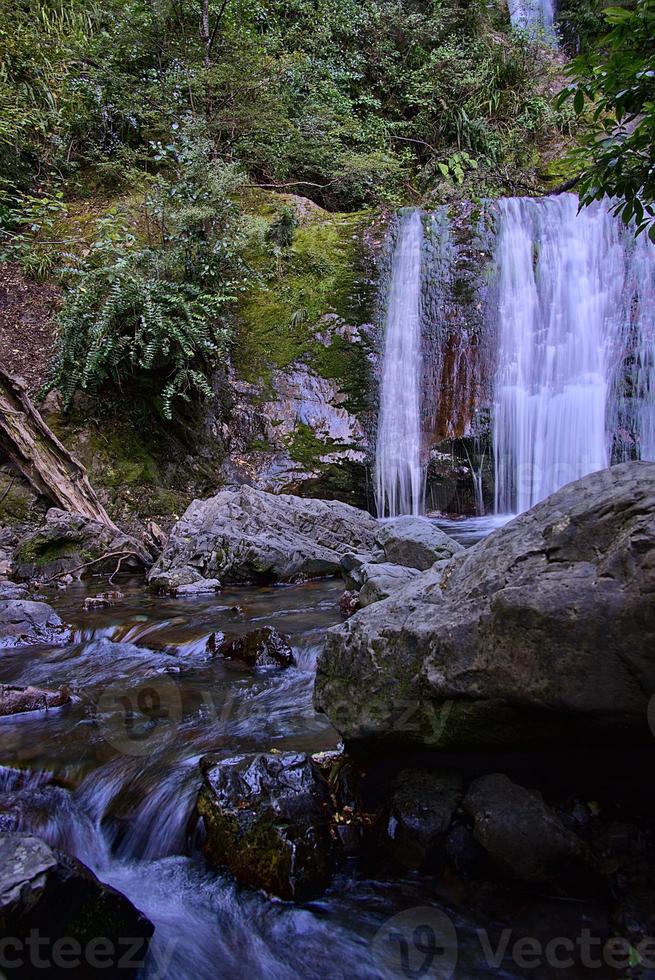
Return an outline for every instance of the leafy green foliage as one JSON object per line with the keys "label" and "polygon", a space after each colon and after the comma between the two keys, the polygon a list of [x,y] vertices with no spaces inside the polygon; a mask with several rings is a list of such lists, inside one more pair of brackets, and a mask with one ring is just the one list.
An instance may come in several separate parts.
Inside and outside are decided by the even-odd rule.
{"label": "leafy green foliage", "polygon": [[615,198],[614,211],[621,216],[626,224],[635,221],[637,233],[646,231],[655,242],[655,0],[637,0],[632,7],[610,7],[603,12],[609,29],[597,47],[574,59],[571,68],[572,83],[559,99],[572,99],[574,110],[586,123],[582,143],[575,156],[581,171],[580,198],[583,205],[607,196]]}
{"label": "leafy green foliage", "polygon": [[61,345],[53,384],[61,388],[67,406],[77,390],[96,391],[107,381],[118,387],[154,384],[163,416],[172,418],[172,400],[211,395],[211,370],[225,353],[227,344],[226,312],[243,282],[239,251],[243,233],[241,218],[231,198],[239,183],[234,169],[210,160],[208,144],[202,140],[158,147],[161,154],[173,158],[169,178],[159,178],[143,203],[143,215],[147,244],[142,248],[118,218],[100,220],[100,236],[89,258],[73,264],[65,274],[71,288],[60,317]]}
{"label": "leafy green foliage", "polygon": [[[546,93],[559,67],[547,44],[512,31],[505,6],[479,0],[102,0],[0,0],[0,40],[4,45],[0,74],[0,220],[13,238],[11,254],[32,274],[46,276],[64,262],[68,292],[61,317],[61,347],[54,377],[69,402],[75,390],[154,390],[161,410],[170,415],[183,398],[208,393],[212,370],[232,344],[230,309],[242,285],[245,227],[235,202],[245,194],[245,184],[307,196],[332,213],[498,193],[535,164],[542,139],[562,124]],[[344,269],[348,244],[332,226],[296,227],[293,207],[281,213],[260,244],[272,260],[263,262],[268,278],[245,296],[240,318],[255,326],[246,348],[252,364],[275,348],[274,362],[284,363],[306,345],[308,330],[325,311],[338,306],[349,276]],[[68,228],[81,203],[108,198],[130,203],[99,217],[94,234]],[[70,216],[50,210],[52,204],[70,207]],[[47,217],[33,220],[39,207]]]}

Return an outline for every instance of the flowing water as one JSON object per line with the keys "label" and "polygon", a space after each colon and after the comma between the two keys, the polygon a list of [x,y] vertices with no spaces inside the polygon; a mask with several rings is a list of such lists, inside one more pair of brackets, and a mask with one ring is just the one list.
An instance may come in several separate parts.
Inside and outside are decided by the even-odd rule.
{"label": "flowing water", "polygon": [[[37,646],[0,652],[0,683],[69,685],[80,699],[64,708],[0,718],[0,828],[32,831],[78,857],[102,879],[126,894],[157,927],[143,975],[150,980],[230,980],[245,977],[266,980],[341,978],[375,980],[399,975],[387,972],[380,958],[379,930],[401,909],[444,908],[435,879],[369,880],[349,864],[324,898],[298,907],[237,886],[230,877],[207,869],[197,850],[197,832],[190,820],[199,783],[199,759],[208,752],[228,757],[237,753],[289,749],[311,752],[335,747],[338,735],[312,705],[314,666],[327,628],[339,621],[340,582],[326,581],[299,586],[237,589],[212,597],[190,599],[157,598],[144,592],[142,584],[124,586],[125,600],[108,611],[82,612],[85,587],[77,585],[51,599],[65,619],[78,626],[75,641],[66,647]],[[298,664],[295,668],[246,671],[211,655],[206,642],[213,633],[232,635],[268,623],[290,636]],[[461,976],[513,976],[485,963],[474,932],[475,922],[448,911],[459,933]],[[94,594],[106,583],[95,581]]]}
{"label": "flowing water", "polygon": [[494,444],[496,511],[501,512],[523,511],[571,481],[625,458],[655,458],[655,248],[644,235],[637,239],[601,202],[577,213],[578,201],[573,194],[541,199],[510,198],[497,202],[497,233],[494,259],[497,267],[497,306],[490,311],[498,333],[493,436]]}
{"label": "flowing water", "polygon": [[376,503],[378,515],[420,514],[423,508],[424,478],[421,457],[420,389],[422,368],[421,347],[421,277],[423,234],[422,216],[419,210],[403,212],[399,219],[391,264],[391,273],[387,299],[384,332],[384,348],[380,395],[380,407],[376,455]]}

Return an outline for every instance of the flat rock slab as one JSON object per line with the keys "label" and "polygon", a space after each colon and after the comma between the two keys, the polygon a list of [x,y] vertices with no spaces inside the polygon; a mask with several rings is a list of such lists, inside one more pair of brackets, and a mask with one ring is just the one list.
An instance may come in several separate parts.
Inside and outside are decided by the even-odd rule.
{"label": "flat rock slab", "polygon": [[176,587],[197,580],[198,575],[234,583],[286,581],[299,581],[339,573],[341,556],[353,551],[373,552],[378,522],[371,515],[341,502],[302,498],[286,494],[274,495],[245,485],[235,490],[224,490],[208,500],[194,500],[179,522],[174,526],[164,553],[151,571],[149,579],[154,588],[166,588],[175,575]]}

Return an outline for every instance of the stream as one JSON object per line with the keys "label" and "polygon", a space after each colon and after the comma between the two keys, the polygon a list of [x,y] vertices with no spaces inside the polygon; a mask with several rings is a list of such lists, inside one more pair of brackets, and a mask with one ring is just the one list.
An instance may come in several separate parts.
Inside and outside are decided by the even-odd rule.
{"label": "stream", "polygon": [[[139,580],[120,583],[125,599],[108,609],[84,612],[83,599],[113,586],[98,578],[46,597],[76,630],[74,642],[65,647],[34,647],[4,650],[0,658],[0,682],[51,687],[68,684],[80,699],[64,708],[1,718],[0,825],[5,815],[82,860],[104,881],[119,889],[156,924],[144,975],[148,978],[319,978],[378,978],[401,975],[385,968],[376,936],[391,916],[415,907],[443,907],[434,881],[416,877],[403,880],[366,880],[355,865],[347,866],[324,897],[300,907],[236,886],[229,876],[206,870],[190,818],[199,783],[199,760],[205,753],[227,756],[248,752],[290,749],[311,752],[336,747],[339,735],[311,706],[314,669],[326,628],[340,621],[339,599],[344,586],[333,580],[291,586],[227,589],[218,595],[183,599],[149,595]],[[297,660],[296,668],[247,671],[210,654],[207,640],[214,632],[231,636],[268,624],[289,635]],[[473,921],[463,921],[450,910],[459,940],[458,976],[514,976],[484,962]],[[460,528],[469,543],[475,526],[469,520]]]}

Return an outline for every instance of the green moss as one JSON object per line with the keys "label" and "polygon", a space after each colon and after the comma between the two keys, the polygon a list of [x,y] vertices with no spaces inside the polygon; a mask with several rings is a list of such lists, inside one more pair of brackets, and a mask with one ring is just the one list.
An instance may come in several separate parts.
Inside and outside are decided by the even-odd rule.
{"label": "green moss", "polygon": [[369,347],[367,342],[352,343],[339,336],[335,336],[329,345],[316,344],[307,360],[311,369],[324,378],[337,381],[340,389],[346,396],[345,408],[355,415],[367,410],[370,385],[370,364],[368,359]]}
{"label": "green moss", "polygon": [[125,427],[110,429],[104,427],[100,429],[92,429],[89,436],[90,464],[92,470],[101,464],[101,483],[108,488],[138,487],[155,485],[161,481],[160,467],[144,441],[136,431]]}
{"label": "green moss", "polygon": [[287,448],[292,459],[308,469],[323,469],[325,464],[321,462],[321,456],[349,448],[332,440],[322,440],[310,426],[301,422],[287,440]]}
{"label": "green moss", "polygon": [[[311,215],[297,228],[291,248],[279,248],[264,240],[248,254],[248,261],[259,280],[241,299],[237,313],[237,327],[233,351],[233,360],[239,376],[252,382],[269,377],[271,369],[287,367],[299,358],[311,353],[316,344],[315,329],[320,318],[329,313],[341,315],[348,322],[361,322],[361,308],[367,290],[362,280],[359,256],[362,232],[370,220],[368,213],[332,214],[318,212]],[[271,211],[273,219],[286,204],[283,198]]]}
{"label": "green moss", "polygon": [[[18,546],[14,554],[14,563],[18,565],[34,565],[38,567],[42,567],[67,557],[80,554],[79,543],[71,541],[54,541],[47,536],[35,535]],[[85,555],[82,560],[87,560]]]}

